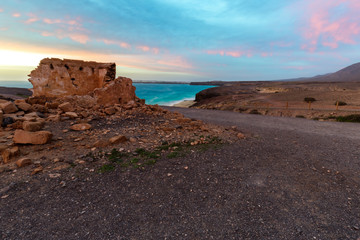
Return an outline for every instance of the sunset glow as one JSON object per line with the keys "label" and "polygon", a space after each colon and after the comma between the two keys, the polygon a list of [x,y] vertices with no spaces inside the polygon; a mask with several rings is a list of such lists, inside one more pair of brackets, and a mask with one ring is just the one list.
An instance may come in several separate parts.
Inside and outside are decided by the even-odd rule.
{"label": "sunset glow", "polygon": [[[186,80],[190,81],[207,80],[265,80],[307,77],[332,72],[359,61],[359,57],[354,53],[359,52],[360,30],[360,4],[355,0],[311,0],[232,1],[228,0],[192,1],[152,0],[144,2],[122,0],[118,1],[84,0],[80,2],[72,3],[63,0],[55,2],[40,0],[29,1],[21,0],[16,1],[6,0],[0,3],[0,66],[36,66],[42,58],[49,57],[68,58],[110,62],[115,62],[118,66],[118,74],[141,80]],[[9,79],[9,72],[0,69],[0,79]],[[27,79],[24,75],[20,80]]]}

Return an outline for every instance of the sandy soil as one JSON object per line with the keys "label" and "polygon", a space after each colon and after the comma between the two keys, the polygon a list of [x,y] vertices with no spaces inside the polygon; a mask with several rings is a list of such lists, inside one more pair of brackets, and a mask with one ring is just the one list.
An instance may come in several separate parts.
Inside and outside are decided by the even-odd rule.
{"label": "sandy soil", "polygon": [[[320,82],[254,82],[250,83],[239,83],[229,86],[208,89],[201,92],[197,96],[197,103],[193,106],[197,108],[226,110],[236,112],[253,113],[276,116],[303,117],[311,119],[315,118],[326,119],[336,116],[360,113],[360,82],[354,82],[334,83]],[[309,105],[309,103],[303,100],[309,97],[315,98],[317,100]],[[342,106],[335,106],[338,101],[344,102],[348,105]]]}
{"label": "sandy soil", "polygon": [[187,108],[195,104],[195,101],[191,100],[187,100],[183,101],[179,103],[172,105],[175,107],[180,107]]}

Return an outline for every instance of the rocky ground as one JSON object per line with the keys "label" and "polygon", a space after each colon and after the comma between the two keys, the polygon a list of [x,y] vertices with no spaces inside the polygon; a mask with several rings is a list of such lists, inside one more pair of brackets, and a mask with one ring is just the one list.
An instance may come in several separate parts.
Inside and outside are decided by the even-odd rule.
{"label": "rocky ground", "polygon": [[[331,121],[338,116],[343,116],[353,114],[358,114],[360,111],[360,82],[293,82],[246,82],[233,84],[229,83],[223,86],[204,90],[196,95],[196,104],[192,106],[193,108],[223,110],[237,112],[267,115],[274,116],[300,117],[310,119],[315,119]],[[316,100],[310,104],[304,98],[313,98]],[[336,102],[342,102],[337,107]]]}
{"label": "rocky ground", "polygon": [[[51,174],[42,172],[22,181],[5,184],[0,180],[0,216],[2,220],[0,235],[2,239],[222,239],[360,239],[359,184],[360,168],[358,143],[360,136],[357,124],[310,121],[303,119],[273,117],[220,111],[168,108],[168,110],[181,112],[187,119],[196,118],[210,124],[222,125],[232,133],[233,126],[245,133],[246,139],[232,142],[217,142],[195,145],[162,145],[160,156],[155,165],[148,165],[143,168],[125,167],[119,159],[124,157],[114,151],[115,168],[104,171],[91,171],[79,168],[68,168]],[[147,159],[148,154],[138,150],[132,157]]]}
{"label": "rocky ground", "polygon": [[[227,141],[231,142],[244,137],[236,128],[225,128],[209,125],[197,120],[186,118],[181,114],[167,111],[157,106],[145,105],[140,99],[125,105],[117,104],[112,107],[93,106],[75,97],[51,100],[39,98],[19,99],[14,101],[0,100],[1,116],[2,127],[0,133],[0,150],[1,154],[0,173],[0,181],[2,186],[21,181],[30,181],[34,175],[43,175],[57,177],[64,171],[68,174],[76,174],[82,171],[97,172],[113,166],[113,162],[108,159],[112,152],[114,156],[127,156],[124,165],[139,168],[143,168],[146,164],[155,163],[157,158],[164,154],[165,150],[172,152],[182,145],[196,145],[208,143],[215,141]],[[152,152],[152,156],[142,159],[132,160],[139,155],[145,155]]]}

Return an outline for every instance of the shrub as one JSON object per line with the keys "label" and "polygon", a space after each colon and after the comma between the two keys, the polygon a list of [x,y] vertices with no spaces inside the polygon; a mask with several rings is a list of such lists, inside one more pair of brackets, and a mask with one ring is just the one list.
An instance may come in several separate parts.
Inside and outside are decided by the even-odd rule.
{"label": "shrub", "polygon": [[339,101],[335,102],[335,105],[339,104],[337,105],[339,106],[343,106],[347,105],[347,103],[342,101]]}
{"label": "shrub", "polygon": [[353,115],[341,116],[337,117],[336,120],[336,121],[341,122],[360,122],[360,114],[351,114]]}
{"label": "shrub", "polygon": [[310,101],[311,103],[316,101],[316,99],[312,97],[306,97],[305,96],[304,101],[309,103]]}

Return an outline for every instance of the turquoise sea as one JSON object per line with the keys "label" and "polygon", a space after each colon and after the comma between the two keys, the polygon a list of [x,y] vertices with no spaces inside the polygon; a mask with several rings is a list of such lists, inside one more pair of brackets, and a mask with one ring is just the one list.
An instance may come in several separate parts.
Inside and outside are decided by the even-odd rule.
{"label": "turquoise sea", "polygon": [[[154,104],[165,105],[170,106],[185,100],[194,100],[196,93],[213,86],[190,85],[186,84],[163,84],[141,83],[132,83],[136,88],[136,95],[140,98],[146,100],[146,104]],[[0,80],[0,86],[8,87],[33,88],[29,81],[4,81]]]}

